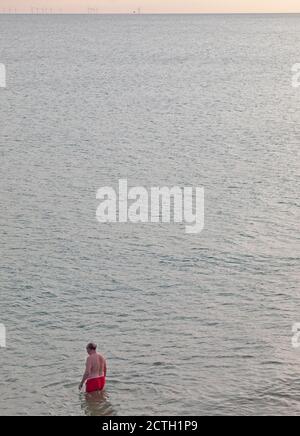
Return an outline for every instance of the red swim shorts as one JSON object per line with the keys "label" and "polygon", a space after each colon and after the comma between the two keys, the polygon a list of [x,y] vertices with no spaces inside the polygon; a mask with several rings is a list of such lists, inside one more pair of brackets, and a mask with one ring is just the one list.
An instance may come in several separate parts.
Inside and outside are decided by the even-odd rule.
{"label": "red swim shorts", "polygon": [[89,393],[97,391],[101,391],[103,390],[105,386],[106,380],[105,376],[100,377],[87,380],[86,385],[86,392]]}

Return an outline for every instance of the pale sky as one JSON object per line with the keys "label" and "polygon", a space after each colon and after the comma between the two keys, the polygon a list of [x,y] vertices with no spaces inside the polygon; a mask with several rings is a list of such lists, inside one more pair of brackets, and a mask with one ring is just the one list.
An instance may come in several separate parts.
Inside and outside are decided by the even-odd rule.
{"label": "pale sky", "polygon": [[142,13],[212,13],[259,12],[268,12],[275,13],[296,12],[300,13],[300,0],[0,0],[0,12],[12,12],[16,8],[18,12],[30,12],[32,8],[47,8],[49,12],[51,7],[54,12],[64,12],[77,13],[88,12],[88,8],[97,8],[98,13],[130,13],[141,8]]}

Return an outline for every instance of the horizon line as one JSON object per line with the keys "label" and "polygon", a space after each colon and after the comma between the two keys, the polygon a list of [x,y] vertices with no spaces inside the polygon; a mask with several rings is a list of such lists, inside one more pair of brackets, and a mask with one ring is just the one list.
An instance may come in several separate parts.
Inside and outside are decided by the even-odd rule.
{"label": "horizon line", "polygon": [[19,11],[13,12],[1,12],[0,10],[0,15],[136,15],[134,16],[143,15],[300,15],[300,11],[294,12],[139,12],[141,13],[135,12],[66,12],[30,12],[31,11],[23,12]]}

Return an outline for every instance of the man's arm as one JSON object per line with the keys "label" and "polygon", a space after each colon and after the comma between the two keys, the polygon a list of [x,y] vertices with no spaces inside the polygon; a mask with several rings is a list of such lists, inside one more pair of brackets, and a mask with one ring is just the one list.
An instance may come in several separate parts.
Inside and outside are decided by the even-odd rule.
{"label": "man's arm", "polygon": [[83,376],[82,380],[79,386],[79,390],[81,390],[82,389],[85,382],[88,378],[91,370],[91,365],[90,360],[88,357],[86,363],[86,368],[84,373]]}

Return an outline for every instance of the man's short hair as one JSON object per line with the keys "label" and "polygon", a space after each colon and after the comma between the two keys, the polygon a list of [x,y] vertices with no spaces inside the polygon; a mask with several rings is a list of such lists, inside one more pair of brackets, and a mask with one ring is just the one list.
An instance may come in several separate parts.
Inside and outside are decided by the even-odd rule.
{"label": "man's short hair", "polygon": [[87,347],[88,350],[94,350],[94,352],[97,348],[97,345],[96,344],[91,342],[91,343],[88,344]]}

